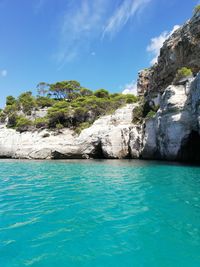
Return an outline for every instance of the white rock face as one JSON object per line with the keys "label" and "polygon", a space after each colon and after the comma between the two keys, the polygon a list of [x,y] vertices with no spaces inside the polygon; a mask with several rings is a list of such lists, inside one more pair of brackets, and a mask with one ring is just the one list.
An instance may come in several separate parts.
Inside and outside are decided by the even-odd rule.
{"label": "white rock face", "polygon": [[[200,97],[200,74],[189,84],[185,85],[170,85],[164,92],[160,100],[160,108],[154,118],[146,120],[142,125],[134,125],[132,122],[132,113],[137,104],[129,104],[124,107],[116,110],[115,114],[104,116],[95,121],[92,126],[82,131],[79,136],[69,129],[64,129],[59,132],[44,130],[40,131],[19,133],[12,129],[8,129],[3,125],[0,126],[0,157],[22,158],[33,159],[93,158],[133,158],[156,159],[164,159],[171,160],[184,159],[188,157],[193,157],[193,154],[200,159]],[[185,146],[189,143],[189,146]]]}
{"label": "white rock face", "polygon": [[88,145],[93,143],[100,144],[103,156],[107,158],[125,158],[129,156],[129,141],[130,127],[132,127],[132,111],[136,104],[130,104],[123,108],[119,109],[112,115],[102,117],[96,121],[94,123],[90,128],[83,130],[78,139],[78,144],[82,145],[86,147],[83,153],[88,154]]}
{"label": "white rock face", "polygon": [[[178,86],[171,85],[165,90],[161,98],[161,103],[160,108],[155,118],[147,121],[145,126],[143,140],[143,148],[141,152],[141,156],[145,158],[157,158],[171,160],[181,159],[181,154],[182,148],[188,141],[190,136],[192,132],[200,133],[200,129],[199,125],[200,119],[199,115],[200,107],[199,109],[200,93],[200,74],[195,79],[191,81],[189,85],[176,85]],[[199,141],[196,141],[197,146]]]}
{"label": "white rock face", "polygon": [[19,133],[12,129],[8,129],[4,126],[1,126],[0,131],[0,157],[24,158],[33,159],[67,158],[88,158],[92,157],[119,158],[124,158],[129,157],[129,139],[130,129],[133,128],[132,121],[132,111],[135,105],[136,104],[131,104],[119,109],[112,115],[105,116],[95,121],[91,127],[82,131],[79,137],[71,129],[64,129],[58,134],[52,131],[43,130],[41,131]]}

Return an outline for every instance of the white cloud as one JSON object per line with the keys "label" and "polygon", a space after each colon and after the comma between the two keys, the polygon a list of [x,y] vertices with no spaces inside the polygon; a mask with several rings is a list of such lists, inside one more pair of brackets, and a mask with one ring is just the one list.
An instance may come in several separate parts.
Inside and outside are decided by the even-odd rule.
{"label": "white cloud", "polygon": [[0,71],[0,76],[2,77],[6,77],[8,73],[6,69],[4,69]]}
{"label": "white cloud", "polygon": [[125,85],[123,90],[122,93],[123,94],[132,94],[137,95],[137,83],[134,81],[130,83]]}
{"label": "white cloud", "polygon": [[166,31],[162,32],[159,36],[152,38],[149,45],[147,47],[147,51],[151,53],[153,56],[153,58],[150,63],[152,65],[156,63],[159,55],[160,54],[160,50],[163,45],[163,44],[167,38],[169,38],[174,32],[175,31],[180,27],[179,25],[175,25],[172,30],[173,31],[168,32]]}
{"label": "white cloud", "polygon": [[108,21],[108,22],[103,32],[103,38],[106,34],[110,34],[113,35],[120,31],[123,26],[128,22],[131,17],[132,17],[143,8],[144,8],[145,5],[151,1],[152,0],[124,0],[126,1],[122,1],[122,3]]}

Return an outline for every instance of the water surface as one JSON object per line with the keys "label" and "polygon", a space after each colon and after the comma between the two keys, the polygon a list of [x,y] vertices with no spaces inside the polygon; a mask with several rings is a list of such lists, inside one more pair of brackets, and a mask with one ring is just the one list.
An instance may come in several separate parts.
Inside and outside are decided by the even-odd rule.
{"label": "water surface", "polygon": [[0,160],[0,267],[21,267],[25,266],[42,267],[138,267],[142,266],[149,267],[187,267],[200,266],[200,167],[184,166],[157,162],[108,160],[102,161],[24,161]]}

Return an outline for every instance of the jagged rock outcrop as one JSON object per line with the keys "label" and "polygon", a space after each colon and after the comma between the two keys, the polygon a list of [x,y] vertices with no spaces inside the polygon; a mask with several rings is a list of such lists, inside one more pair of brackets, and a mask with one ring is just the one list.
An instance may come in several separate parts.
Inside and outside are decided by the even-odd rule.
{"label": "jagged rock outcrop", "polygon": [[196,12],[192,18],[179,28],[165,41],[163,46],[160,51],[160,56],[158,57],[158,61],[155,65],[148,69],[143,70],[139,73],[138,82],[138,93],[143,94],[146,92],[151,93],[149,94],[161,93],[172,83],[178,69],[182,67],[187,67],[191,69],[195,75],[199,72],[200,68],[200,12]]}
{"label": "jagged rock outcrop", "polygon": [[145,123],[145,127],[143,141],[143,146],[140,157],[152,159],[179,160],[200,161],[200,74],[198,74],[196,78],[191,81],[189,85],[172,85],[168,86],[161,97],[160,108],[154,118]]}

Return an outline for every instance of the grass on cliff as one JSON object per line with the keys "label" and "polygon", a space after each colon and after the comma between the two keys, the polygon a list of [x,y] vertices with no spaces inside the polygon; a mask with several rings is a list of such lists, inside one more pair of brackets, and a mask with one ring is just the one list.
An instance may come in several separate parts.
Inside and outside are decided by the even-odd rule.
{"label": "grass on cliff", "polygon": [[[7,127],[16,129],[21,132],[32,129],[42,129],[46,128],[57,129],[61,129],[64,127],[76,129],[77,134],[83,129],[90,126],[97,118],[104,115],[113,113],[118,108],[128,103],[133,103],[137,101],[137,97],[133,95],[111,94],[106,89],[100,89],[94,92],[86,88],[82,88],[78,82],[74,81],[64,81],[52,85],[48,85],[48,91],[47,89],[47,84],[41,83],[40,93],[36,98],[30,91],[22,93],[17,99],[12,96],[8,96],[6,100],[6,106],[0,113],[0,121],[6,123]],[[47,112],[46,116],[38,118],[33,117],[36,112],[45,108]]]}
{"label": "grass on cliff", "polygon": [[190,68],[186,67],[183,67],[179,69],[178,70],[174,79],[174,83],[175,83],[181,80],[181,79],[189,77],[193,75],[192,70]]}
{"label": "grass on cliff", "polygon": [[159,108],[159,105],[155,105],[153,101],[144,100],[146,99],[143,97],[141,97],[138,102],[138,106],[135,107],[133,111],[132,118],[132,122],[136,124],[141,124],[145,119],[148,120],[153,118],[156,114]]}

